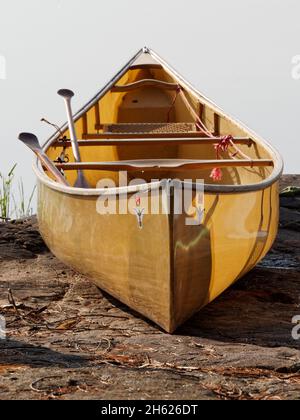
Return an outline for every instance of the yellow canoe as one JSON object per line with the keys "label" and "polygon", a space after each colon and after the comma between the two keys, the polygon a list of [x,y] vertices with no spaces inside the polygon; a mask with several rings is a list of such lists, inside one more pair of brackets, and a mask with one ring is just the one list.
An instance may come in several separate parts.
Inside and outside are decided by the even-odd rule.
{"label": "yellow canoe", "polygon": [[[267,143],[239,122],[229,116],[195,89],[152,50],[145,48],[138,52],[114,78],[85,106],[74,117],[82,162],[74,162],[67,124],[46,142],[44,149],[48,156],[64,173],[70,187],[54,181],[51,174],[36,162],[34,167],[38,180],[38,217],[41,234],[52,252],[62,261],[93,280],[96,285],[162,327],[166,332],[171,332],[255,266],[269,251],[277,232],[279,207],[278,200],[278,182],[283,165],[280,155]],[[174,195],[179,187],[185,186],[191,193],[190,204],[197,209],[195,203],[199,198],[195,181],[204,179],[204,197],[201,222],[186,224],[187,215],[174,211]],[[99,214],[99,197],[104,194],[114,207],[125,209],[130,202],[134,209],[133,213]],[[158,199],[159,211],[142,214],[142,206],[150,204],[149,191],[152,187]],[[91,188],[73,187],[79,167],[83,172]],[[142,178],[138,185],[123,184],[120,176],[125,170],[129,180]],[[170,211],[165,211],[167,196],[164,192],[167,186],[171,197]],[[106,178],[115,183],[107,188],[98,182]],[[190,216],[196,220],[198,216],[196,212]]]}

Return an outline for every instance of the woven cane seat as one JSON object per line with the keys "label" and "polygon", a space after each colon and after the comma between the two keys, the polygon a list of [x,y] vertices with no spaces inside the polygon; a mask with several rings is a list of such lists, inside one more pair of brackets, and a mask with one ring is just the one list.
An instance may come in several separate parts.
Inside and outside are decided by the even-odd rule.
{"label": "woven cane seat", "polygon": [[103,129],[104,133],[123,133],[130,134],[143,133],[147,134],[152,133],[161,133],[165,134],[170,133],[187,133],[196,131],[196,127],[194,123],[120,123],[118,124],[110,124],[104,125]]}

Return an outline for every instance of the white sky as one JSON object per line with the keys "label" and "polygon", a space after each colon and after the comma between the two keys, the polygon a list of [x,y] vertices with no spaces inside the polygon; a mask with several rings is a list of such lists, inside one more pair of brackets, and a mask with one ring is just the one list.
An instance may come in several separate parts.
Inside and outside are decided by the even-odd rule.
{"label": "white sky", "polygon": [[[281,152],[285,160],[285,173],[299,173],[300,139],[299,123],[300,119],[300,81],[292,79],[292,57],[300,54],[300,0],[151,0],[25,0],[0,0],[0,97],[0,171],[5,172],[18,161],[18,175],[23,177],[27,191],[34,185],[34,176],[31,169],[32,154],[16,141],[19,131],[31,131],[37,134],[43,143],[53,131],[39,122],[42,116],[60,124],[66,120],[63,103],[56,93],[59,88],[66,87],[75,91],[74,112],[86,102],[144,45],[151,47],[201,91],[230,114],[238,118],[267,139]],[[7,65],[4,72],[3,61]]]}

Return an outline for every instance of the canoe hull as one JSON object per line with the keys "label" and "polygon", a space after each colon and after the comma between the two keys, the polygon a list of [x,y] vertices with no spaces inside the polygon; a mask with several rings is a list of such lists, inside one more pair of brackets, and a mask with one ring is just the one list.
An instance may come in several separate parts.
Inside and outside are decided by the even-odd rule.
{"label": "canoe hull", "polygon": [[98,197],[71,194],[58,191],[39,180],[38,185],[38,215],[40,231],[50,250],[62,261],[77,271],[90,278],[96,285],[141,314],[153,321],[168,332],[172,332],[197,311],[213,300],[238,279],[250,270],[263,258],[270,248],[277,234],[279,212],[278,193],[278,181],[262,190],[240,193],[220,193],[206,192],[204,200],[205,212],[203,222],[199,225],[186,226],[186,215],[160,214],[145,215],[141,229],[136,216],[132,214],[101,215],[96,211]]}

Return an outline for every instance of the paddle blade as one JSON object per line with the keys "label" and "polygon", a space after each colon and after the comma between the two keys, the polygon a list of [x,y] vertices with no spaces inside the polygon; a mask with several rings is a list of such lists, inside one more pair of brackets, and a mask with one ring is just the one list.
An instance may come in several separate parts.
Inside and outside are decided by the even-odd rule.
{"label": "paddle blade", "polygon": [[35,151],[40,150],[40,145],[38,139],[35,135],[31,133],[26,133],[24,132],[19,134],[18,139],[28,146],[31,150]]}
{"label": "paddle blade", "polygon": [[86,189],[91,188],[82,171],[78,171],[78,175],[76,181],[74,185],[74,187],[80,188],[84,188]]}
{"label": "paddle blade", "polygon": [[61,185],[69,186],[69,184],[60,172],[53,163],[48,157],[45,153],[40,146],[38,139],[34,134],[30,133],[20,133],[18,137],[20,141],[21,141],[35,153],[38,157],[44,167],[51,173],[58,183],[63,184]]}
{"label": "paddle blade", "polygon": [[57,94],[66,99],[70,99],[74,96],[74,92],[68,89],[62,89],[57,92]]}

